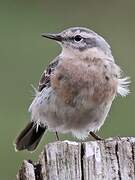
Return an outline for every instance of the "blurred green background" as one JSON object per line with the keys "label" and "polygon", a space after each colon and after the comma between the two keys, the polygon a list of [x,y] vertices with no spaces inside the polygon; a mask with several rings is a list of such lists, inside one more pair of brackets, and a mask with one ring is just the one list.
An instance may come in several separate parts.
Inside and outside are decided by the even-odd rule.
{"label": "blurred green background", "polygon": [[[126,98],[122,98],[118,97],[113,104],[111,111],[104,126],[100,130],[99,134],[104,137],[117,136],[135,136],[135,114],[134,105],[135,91],[134,93],[135,85],[134,80],[135,76],[135,72],[134,68],[135,64],[135,0],[116,0],[112,1],[108,0],[95,0],[83,1],[79,0],[75,1],[71,0],[65,1],[61,0],[57,1],[49,0],[22,0],[24,1],[16,0],[0,0],[0,179],[5,180],[15,179],[15,176],[21,164],[23,159],[28,159],[37,160],[44,144],[55,140],[55,136],[51,133],[47,133],[37,151],[33,153],[25,152],[14,152],[13,142],[16,136],[29,120],[30,116],[27,111],[28,107],[32,100],[33,96],[33,91],[30,85],[32,84],[36,86],[42,71],[43,71],[45,66],[60,52],[60,47],[53,42],[43,38],[39,35],[44,32],[58,32],[68,27],[75,26],[84,26],[92,29],[104,36],[112,46],[113,54],[117,62],[122,68],[128,76],[131,76],[132,83],[130,88],[132,93]],[[64,137],[61,134],[61,139],[73,139],[70,135]]]}

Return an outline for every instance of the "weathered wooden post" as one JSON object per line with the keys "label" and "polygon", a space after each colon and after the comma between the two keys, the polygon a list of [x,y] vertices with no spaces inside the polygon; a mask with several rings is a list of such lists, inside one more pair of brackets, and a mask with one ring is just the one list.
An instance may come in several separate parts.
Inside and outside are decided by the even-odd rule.
{"label": "weathered wooden post", "polygon": [[52,143],[45,145],[43,152],[41,154],[37,163],[33,163],[30,161],[24,160],[22,166],[17,175],[17,180],[135,180],[135,138],[131,137],[125,138],[112,138],[102,141],[92,141],[80,143],[81,142],[60,141]]}

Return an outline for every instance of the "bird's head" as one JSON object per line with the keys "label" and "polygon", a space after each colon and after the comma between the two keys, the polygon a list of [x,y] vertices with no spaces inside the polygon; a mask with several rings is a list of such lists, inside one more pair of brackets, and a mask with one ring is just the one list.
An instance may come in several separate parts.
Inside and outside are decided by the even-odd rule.
{"label": "bird's head", "polygon": [[105,39],[93,31],[89,29],[81,27],[73,27],[65,30],[60,33],[55,34],[53,33],[43,33],[42,36],[50,39],[55,40],[61,45],[63,49],[63,53],[67,54],[67,56],[74,55],[79,55],[77,56],[84,55],[88,56],[89,53],[94,52],[96,53],[99,52],[102,54],[109,55],[107,56],[112,56],[109,44],[105,41]]}

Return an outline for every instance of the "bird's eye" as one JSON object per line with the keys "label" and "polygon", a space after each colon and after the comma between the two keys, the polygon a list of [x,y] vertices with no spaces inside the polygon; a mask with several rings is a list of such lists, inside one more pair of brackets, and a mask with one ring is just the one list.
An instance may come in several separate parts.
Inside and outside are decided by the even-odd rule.
{"label": "bird's eye", "polygon": [[80,35],[76,35],[74,38],[75,41],[78,42],[82,40],[82,37]]}

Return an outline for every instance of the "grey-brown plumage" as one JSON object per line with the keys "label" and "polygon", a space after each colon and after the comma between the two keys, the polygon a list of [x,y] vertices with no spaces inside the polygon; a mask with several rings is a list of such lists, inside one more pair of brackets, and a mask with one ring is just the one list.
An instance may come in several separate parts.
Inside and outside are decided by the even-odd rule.
{"label": "grey-brown plumage", "polygon": [[31,122],[16,140],[16,149],[21,150],[25,149],[30,150],[34,150],[39,142],[47,126],[50,131],[65,133],[71,133],[78,138],[83,139],[89,135],[89,132],[94,132],[100,129],[104,122],[110,109],[112,102],[118,93],[119,94],[124,97],[129,93],[128,86],[129,83],[128,78],[121,78],[121,68],[116,64],[112,55],[110,47],[106,41],[100,36],[94,32],[88,29],[75,27],[76,28],[70,28],[58,34],[43,34],[42,36],[55,40],[62,46],[62,53],[52,61],[42,75],[39,84],[38,91],[29,109],[31,113]]}
{"label": "grey-brown plumage", "polygon": [[56,58],[55,60],[50,63],[46,70],[45,70],[41,76],[41,78],[39,82],[38,89],[39,93],[40,92],[45,88],[50,87],[50,79],[51,75],[55,69],[55,68],[58,64],[59,60],[59,58]]}

